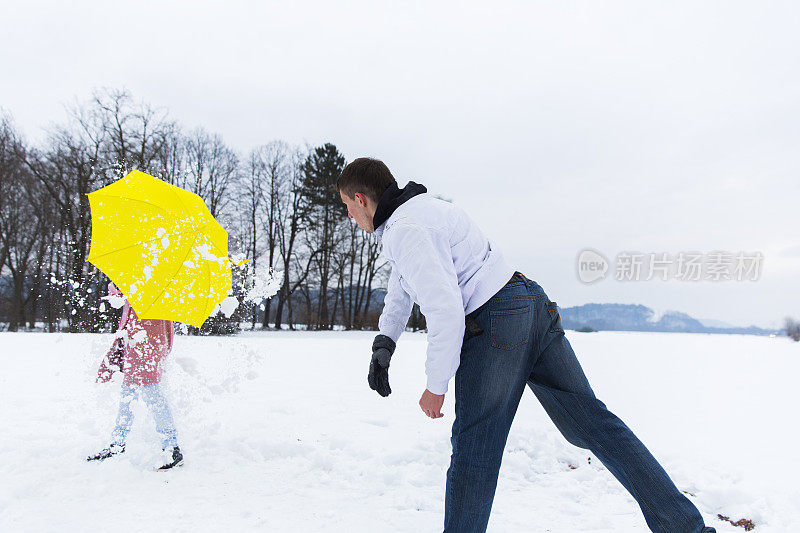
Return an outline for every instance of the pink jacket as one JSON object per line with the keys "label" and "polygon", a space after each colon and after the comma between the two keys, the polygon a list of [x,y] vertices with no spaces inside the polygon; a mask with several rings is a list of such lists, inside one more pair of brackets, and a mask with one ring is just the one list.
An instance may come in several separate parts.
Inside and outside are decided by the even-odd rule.
{"label": "pink jacket", "polygon": [[[118,332],[123,331],[124,358],[123,369],[125,376],[123,384],[127,386],[149,385],[161,382],[162,362],[172,349],[174,337],[174,329],[172,321],[139,318],[126,300],[123,311],[119,324]],[[101,363],[98,373],[97,382],[105,382],[110,380],[113,371],[107,364],[116,347],[116,340]],[[109,295],[122,296],[122,294],[113,283],[108,283]]]}

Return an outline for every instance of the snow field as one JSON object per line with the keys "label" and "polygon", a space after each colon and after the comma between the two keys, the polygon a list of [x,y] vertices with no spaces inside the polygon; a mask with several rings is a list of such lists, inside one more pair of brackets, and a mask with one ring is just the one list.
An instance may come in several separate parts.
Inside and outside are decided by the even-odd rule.
{"label": "snow field", "polygon": [[[219,338],[178,336],[165,373],[164,389],[173,409],[186,465],[171,472],[152,472],[161,455],[153,423],[142,402],[135,407],[137,417],[124,455],[99,464],[84,462],[86,456],[106,446],[116,413],[121,375],[108,384],[93,383],[98,361],[112,341],[112,335],[0,333],[0,531],[365,531],[441,531],[445,474],[449,461],[453,397],[448,395],[441,420],[428,420],[416,405],[424,388],[425,335],[404,333],[389,369],[393,395],[382,399],[365,383],[373,332],[294,332],[282,331]],[[744,531],[716,520],[717,513],[755,520],[757,533],[800,531],[800,465],[792,446],[800,435],[795,418],[800,349],[786,339],[722,335],[603,332],[591,334],[567,333],[598,396],[635,431],[718,531]],[[531,393],[525,393],[508,441],[489,530],[496,532],[632,532],[648,530],[634,501],[594,457],[564,441]]]}

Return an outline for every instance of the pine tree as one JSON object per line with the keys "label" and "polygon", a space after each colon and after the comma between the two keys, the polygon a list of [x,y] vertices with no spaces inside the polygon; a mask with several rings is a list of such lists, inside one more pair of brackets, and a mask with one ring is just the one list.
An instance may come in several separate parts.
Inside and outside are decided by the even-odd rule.
{"label": "pine tree", "polygon": [[319,280],[318,304],[316,314],[316,328],[321,329],[331,329],[337,309],[329,310],[328,299],[329,286],[336,287],[332,279],[334,272],[334,256],[337,244],[337,228],[347,217],[347,208],[342,202],[336,187],[336,182],[346,163],[345,158],[332,143],[314,149],[307,157],[303,165],[303,174],[302,193],[304,200],[304,213],[310,230],[308,234],[308,244],[315,256],[315,265]]}

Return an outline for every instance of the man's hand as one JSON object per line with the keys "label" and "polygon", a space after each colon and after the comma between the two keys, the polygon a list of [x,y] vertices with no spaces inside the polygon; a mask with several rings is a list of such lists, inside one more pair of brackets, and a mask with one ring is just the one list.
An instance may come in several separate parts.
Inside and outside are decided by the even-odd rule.
{"label": "man's hand", "polygon": [[380,334],[375,337],[372,348],[373,352],[368,375],[368,383],[371,389],[376,390],[380,395],[384,397],[388,396],[391,392],[388,379],[388,370],[391,358],[395,348],[395,342],[387,336]]}
{"label": "man's hand", "polygon": [[443,395],[437,395],[432,393],[426,389],[423,393],[419,403],[420,407],[427,416],[433,419],[440,418],[444,416],[441,411],[445,396]]}

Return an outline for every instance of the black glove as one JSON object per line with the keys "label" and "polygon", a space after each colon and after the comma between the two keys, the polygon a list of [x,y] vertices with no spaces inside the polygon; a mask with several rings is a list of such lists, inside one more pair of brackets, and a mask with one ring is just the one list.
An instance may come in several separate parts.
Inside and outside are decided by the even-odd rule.
{"label": "black glove", "polygon": [[395,349],[395,342],[387,336],[380,334],[375,337],[372,348],[373,352],[368,375],[368,381],[370,388],[377,391],[380,395],[384,397],[388,396],[391,392],[388,379],[388,371],[391,357]]}

